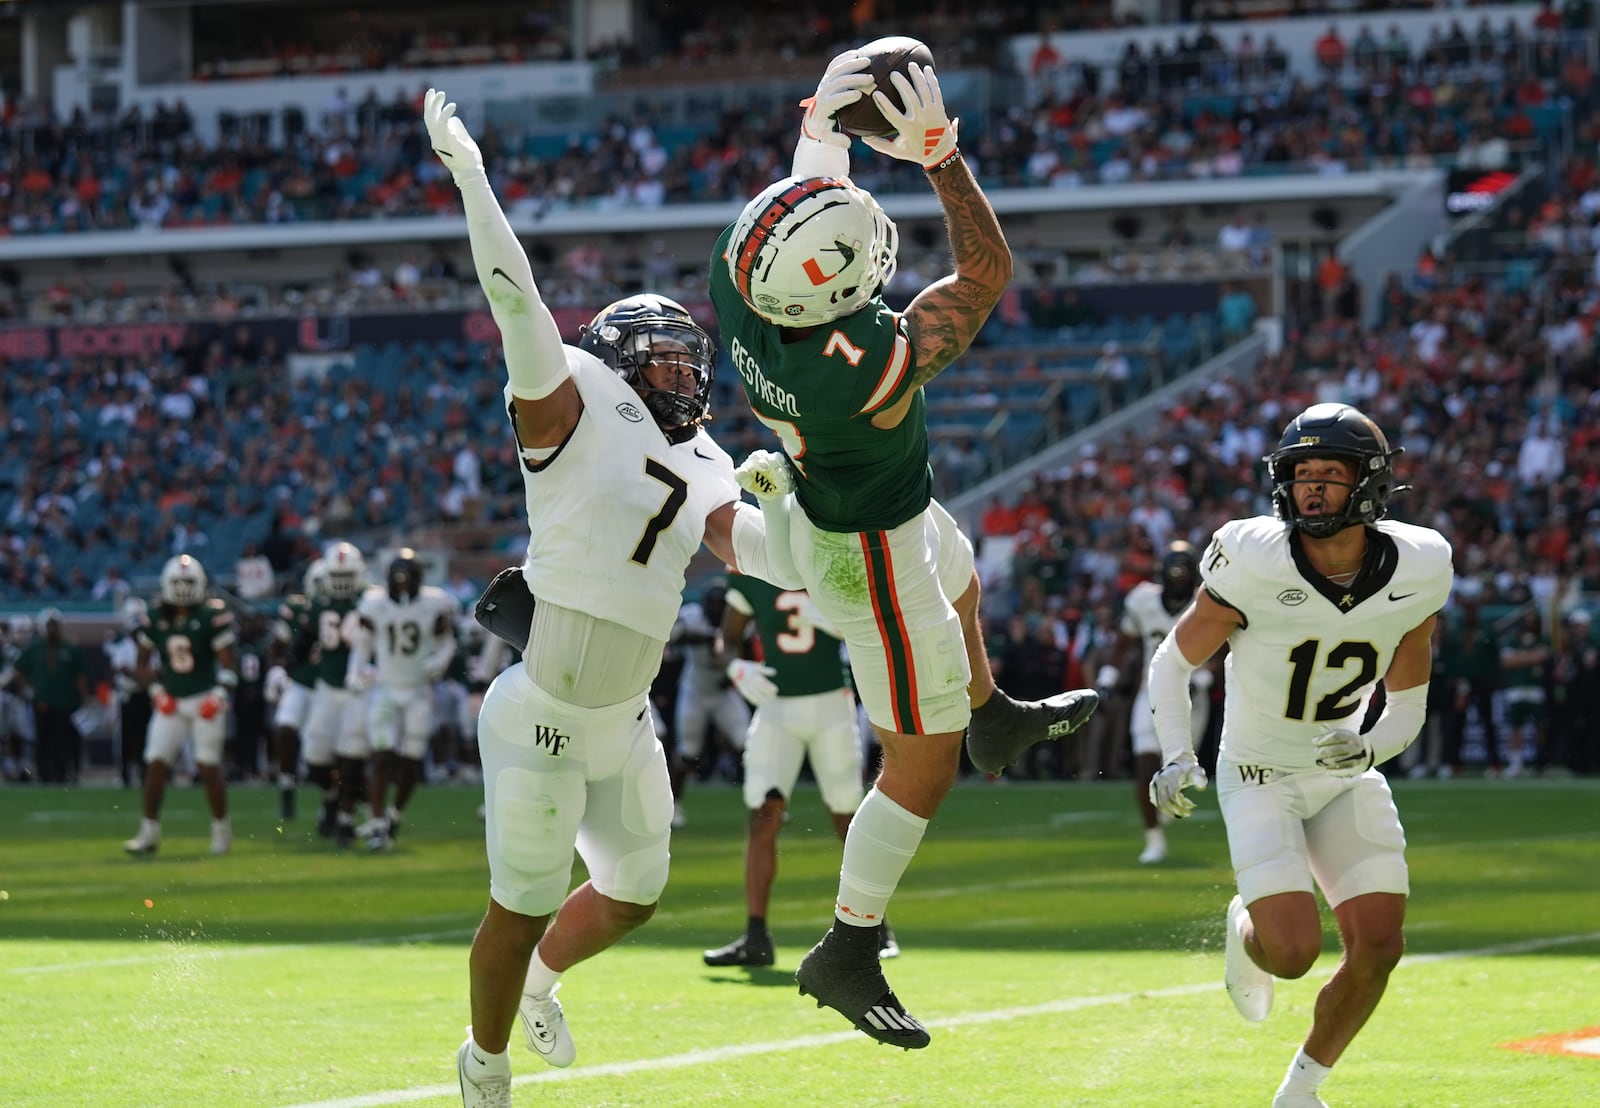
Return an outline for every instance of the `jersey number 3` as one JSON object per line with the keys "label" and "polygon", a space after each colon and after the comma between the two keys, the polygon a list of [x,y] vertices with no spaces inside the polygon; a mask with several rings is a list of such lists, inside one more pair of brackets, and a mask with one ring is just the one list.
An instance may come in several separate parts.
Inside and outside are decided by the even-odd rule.
{"label": "jersey number 3", "polygon": [[[1312,718],[1318,722],[1341,720],[1353,714],[1360,705],[1360,699],[1353,694],[1377,678],[1378,651],[1371,642],[1345,641],[1329,649],[1324,665],[1330,669],[1343,670],[1355,662],[1357,673],[1342,686],[1318,700]],[[1310,684],[1321,647],[1321,640],[1309,639],[1297,645],[1287,655],[1292,667],[1285,713],[1287,719],[1302,721],[1306,719]]]}

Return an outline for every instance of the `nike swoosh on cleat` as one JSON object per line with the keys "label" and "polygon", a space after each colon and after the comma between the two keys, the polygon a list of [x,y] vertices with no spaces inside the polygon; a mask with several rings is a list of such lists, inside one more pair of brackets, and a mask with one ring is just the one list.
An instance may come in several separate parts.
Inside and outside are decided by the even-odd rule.
{"label": "nike swoosh on cleat", "polygon": [[1389,601],[1400,601],[1411,597],[1417,595],[1415,592],[1397,595],[1392,592],[1388,596]]}
{"label": "nike swoosh on cleat", "polygon": [[487,1065],[486,1060],[478,1056],[475,1051],[470,1053],[472,1057],[479,1065]]}

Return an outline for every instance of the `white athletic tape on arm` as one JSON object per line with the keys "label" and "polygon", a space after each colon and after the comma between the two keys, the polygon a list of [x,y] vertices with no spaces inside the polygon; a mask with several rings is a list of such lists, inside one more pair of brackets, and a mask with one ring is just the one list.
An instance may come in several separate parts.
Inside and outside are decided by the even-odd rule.
{"label": "white athletic tape on arm", "polygon": [[1185,658],[1170,633],[1158,646],[1150,662],[1147,681],[1155,731],[1162,748],[1163,763],[1171,763],[1183,754],[1193,754],[1190,715],[1190,675],[1196,666]]}
{"label": "white athletic tape on arm", "polygon": [[481,175],[459,182],[474,264],[501,336],[505,360],[514,398],[537,400],[553,393],[569,376],[563,344],[552,315],[538,294],[527,256],[506,219],[485,177]]}

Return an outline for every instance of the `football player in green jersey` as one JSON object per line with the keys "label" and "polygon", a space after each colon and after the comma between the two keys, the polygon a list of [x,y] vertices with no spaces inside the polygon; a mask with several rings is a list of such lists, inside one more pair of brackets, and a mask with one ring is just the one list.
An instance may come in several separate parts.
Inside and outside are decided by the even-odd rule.
{"label": "football player in green jersey", "polygon": [[[707,966],[769,966],[776,955],[765,921],[777,865],[777,840],[801,767],[808,760],[836,832],[842,841],[862,797],[863,756],[855,704],[839,639],[818,625],[815,608],[803,592],[784,590],[761,579],[735,574],[728,581],[721,630],[726,673],[740,693],[755,707],[744,750],[744,797],[750,813],[745,856],[745,887],[749,917],[745,933],[725,947],[703,953]],[[879,926],[879,957],[892,957],[900,952],[886,919]],[[739,657],[741,645],[752,628],[761,645],[763,662]]]}
{"label": "football player in green jersey", "polygon": [[711,259],[710,288],[724,342],[754,413],[782,440],[784,456],[746,460],[740,483],[769,504],[794,489],[790,547],[798,582],[849,646],[856,687],[884,749],[884,769],[850,824],[832,930],[799,964],[800,991],[837,1010],[871,1038],[908,1048],[926,1047],[930,1037],[891,992],[879,966],[876,925],[958,769],[963,732],[977,768],[997,773],[1037,740],[1065,737],[1089,718],[1099,700],[1093,690],[1076,690],[1039,703],[1019,704],[994,687],[977,619],[979,591],[971,544],[933,495],[922,387],[966,350],[1011,280],[1012,258],[995,214],[957,149],[957,126],[946,114],[936,75],[915,63],[892,77],[904,109],[878,91],[873,100],[897,133],[866,140],[876,151],[923,167],[946,216],[955,270],[919,293],[903,314],[889,309],[880,294],[895,270],[896,229],[875,199],[849,181],[849,143],[833,116],[871,85],[866,59],[852,51],[834,58],[807,107],[791,176],[762,191],[719,239]]}
{"label": "football player in green jersey", "polygon": [[289,680],[277,703],[273,716],[274,740],[279,762],[280,816],[286,821],[295,818],[298,766],[303,752],[308,779],[322,790],[322,813],[318,826],[319,833],[328,838],[334,834],[337,792],[332,743],[324,749],[301,748],[301,733],[309,714],[316,681],[317,629],[311,615],[312,601],[324,594],[327,580],[324,558],[316,558],[307,569],[303,579],[304,593],[289,595],[279,607],[274,633],[289,653],[285,663]]}
{"label": "football player in green jersey", "polygon": [[360,619],[354,614],[361,594],[368,582],[364,556],[352,543],[341,541],[329,544],[322,559],[325,578],[319,595],[312,598],[308,616],[309,626],[315,637],[315,686],[302,731],[308,761],[332,761],[337,765],[336,840],[341,847],[354,843],[354,811],[360,799],[368,753],[364,691],[353,688],[347,680],[351,653],[350,639]]}
{"label": "football player in green jersey", "polygon": [[207,599],[207,576],[199,561],[186,553],[169,559],[160,578],[160,603],[137,633],[139,648],[138,671],[149,682],[153,711],[145,747],[146,770],[141,827],[135,837],[123,843],[126,852],[151,855],[159,848],[161,835],[159,818],[171,766],[189,739],[212,815],[211,853],[224,855],[231,847],[231,830],[227,814],[226,782],[221,765],[230,692],[236,685],[234,618],[220,599]]}

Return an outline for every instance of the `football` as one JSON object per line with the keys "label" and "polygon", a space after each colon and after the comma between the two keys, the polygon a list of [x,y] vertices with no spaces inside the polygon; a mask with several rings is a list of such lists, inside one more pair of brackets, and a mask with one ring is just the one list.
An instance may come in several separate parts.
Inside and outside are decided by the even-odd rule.
{"label": "football", "polygon": [[888,123],[872,98],[873,90],[882,91],[897,108],[904,108],[899,93],[889,78],[893,72],[906,73],[909,63],[915,62],[925,67],[933,67],[933,57],[928,47],[919,40],[905,36],[889,36],[872,41],[859,48],[859,52],[871,59],[869,71],[876,84],[867,90],[861,99],[838,111],[835,117],[843,131],[855,137],[895,135],[895,128]]}

